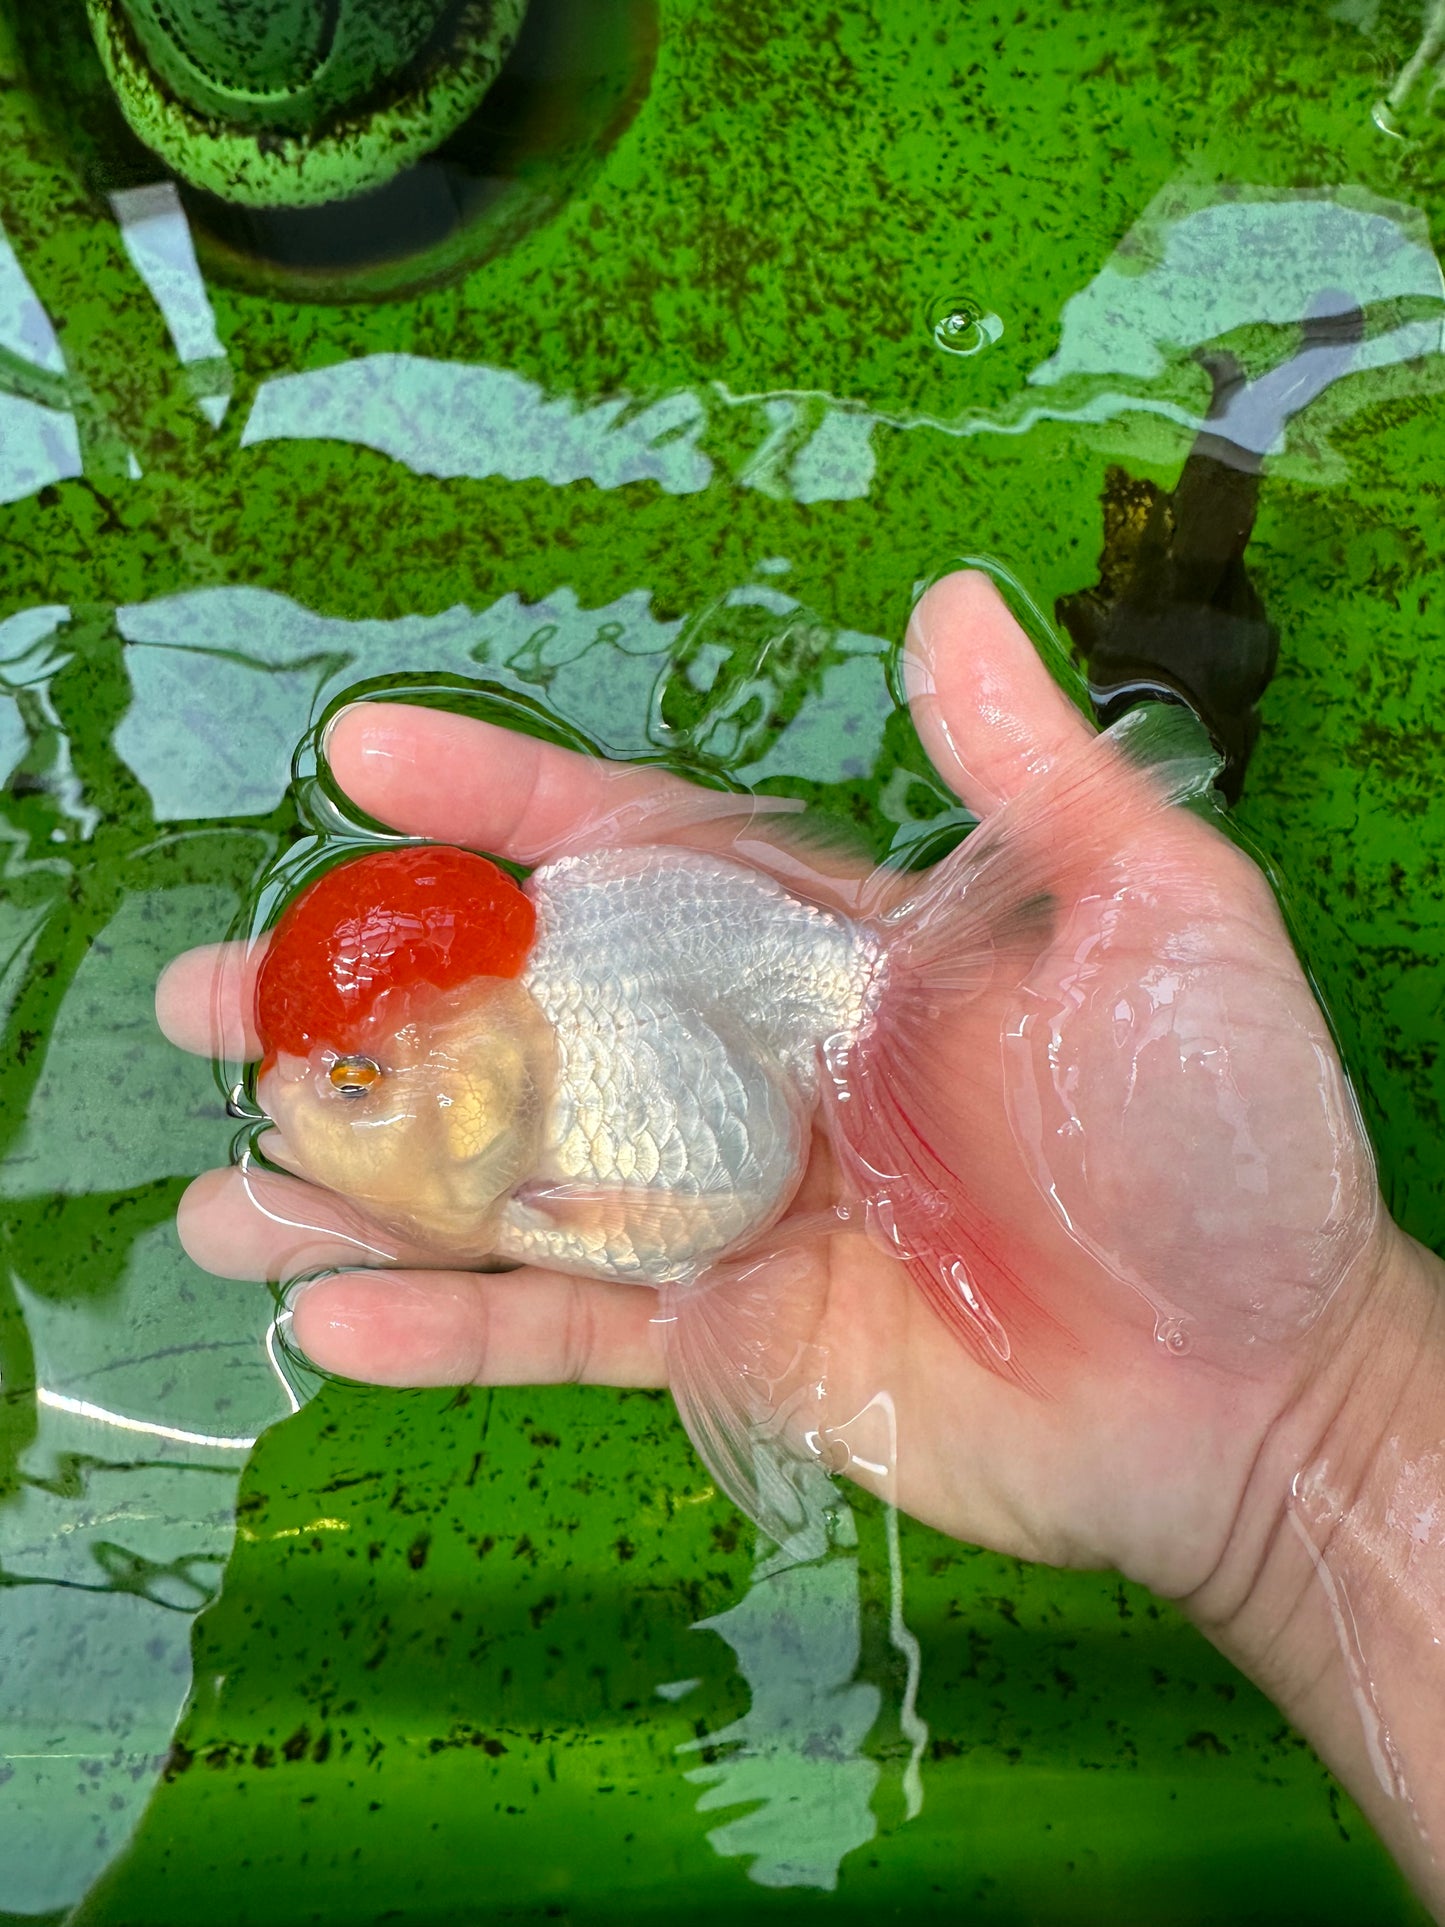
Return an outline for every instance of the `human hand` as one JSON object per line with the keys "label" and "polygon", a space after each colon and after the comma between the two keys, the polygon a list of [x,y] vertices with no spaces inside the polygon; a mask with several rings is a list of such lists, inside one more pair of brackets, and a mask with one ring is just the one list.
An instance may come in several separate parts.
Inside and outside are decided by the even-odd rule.
{"label": "human hand", "polygon": [[[1286,1419],[1336,1399],[1395,1237],[1375,1202],[1372,1169],[1327,1034],[1263,877],[1218,831],[1197,816],[1155,811],[1061,896],[1049,933],[1020,974],[1004,974],[937,1045],[937,1093],[958,1093],[944,1159],[982,1200],[1021,1287],[1043,1316],[1029,1321],[1028,1386],[989,1370],[943,1330],[902,1266],[859,1229],[819,1219],[839,1199],[839,1172],[820,1138],[792,1211],[793,1235],[769,1280],[797,1337],[827,1360],[828,1425],[839,1437],[886,1392],[897,1424],[888,1471],[860,1449],[850,1469],[916,1515],[957,1536],[1050,1563],[1114,1566],[1172,1596],[1198,1595],[1237,1541],[1254,1468]],[[530,1269],[484,1275],[429,1268],[423,1254],[383,1244],[352,1205],[282,1175],[227,1170],[198,1179],[181,1206],[181,1236],[197,1262],[224,1275],[276,1279],[341,1266],[295,1298],[292,1336],[321,1369],[381,1383],[667,1382],[668,1357],[652,1291]],[[537,863],[569,842],[579,821],[617,814],[619,787],[631,785],[653,841],[669,815],[690,822],[687,785],[652,772],[626,772],[481,724],[408,706],[364,705],[342,715],[327,745],[333,775],[366,813],[409,833]],[[1090,735],[984,577],[959,574],[930,590],[912,621],[904,672],[918,729],[940,773],[985,821],[1064,762]],[[187,1049],[254,1056],[254,952],[207,949],[176,961],[157,993],[162,1028]],[[1158,1305],[1180,1309],[1190,1347],[1180,1356],[1156,1336]],[[842,901],[862,878],[834,880]]]}

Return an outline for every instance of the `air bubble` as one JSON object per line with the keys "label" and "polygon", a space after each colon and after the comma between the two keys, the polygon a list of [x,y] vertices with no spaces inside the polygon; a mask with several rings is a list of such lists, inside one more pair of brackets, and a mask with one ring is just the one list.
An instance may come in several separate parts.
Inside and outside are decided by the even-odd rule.
{"label": "air bubble", "polygon": [[977,355],[1003,334],[1003,323],[1000,317],[968,295],[946,297],[934,304],[930,312],[930,328],[936,346],[946,353],[965,357]]}
{"label": "air bubble", "polygon": [[1180,1316],[1167,1316],[1158,1319],[1155,1329],[1155,1339],[1166,1351],[1175,1356],[1184,1356],[1192,1350],[1193,1339],[1190,1321]]}

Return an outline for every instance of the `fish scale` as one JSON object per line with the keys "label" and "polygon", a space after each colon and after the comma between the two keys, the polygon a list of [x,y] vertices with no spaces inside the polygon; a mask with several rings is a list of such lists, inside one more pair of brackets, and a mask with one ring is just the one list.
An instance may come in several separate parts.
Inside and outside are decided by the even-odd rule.
{"label": "fish scale", "polygon": [[544,1163],[539,1185],[504,1211],[501,1255],[572,1265],[584,1260],[614,1276],[655,1283],[689,1276],[721,1247],[777,1216],[795,1184],[817,1081],[817,1047],[830,1033],[855,1030],[862,1019],[878,954],[877,941],[839,917],[795,898],[771,878],[721,859],[673,848],[600,851],[542,866],[528,884],[538,917],[537,937],[521,980],[553,1028],[557,1077],[545,1123]]}

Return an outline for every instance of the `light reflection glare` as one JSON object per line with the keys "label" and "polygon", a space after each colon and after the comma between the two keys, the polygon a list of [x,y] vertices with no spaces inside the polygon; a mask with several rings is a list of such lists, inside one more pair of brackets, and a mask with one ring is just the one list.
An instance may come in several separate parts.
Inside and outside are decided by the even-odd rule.
{"label": "light reflection glare", "polygon": [[207,1434],[121,1414],[94,1403],[42,1387],[36,1392],[37,1402],[47,1408],[98,1422],[126,1432],[149,1435],[173,1442],[229,1451],[249,1451],[257,1442],[256,1437],[233,1437]]}
{"label": "light reflection glare", "polygon": [[120,227],[122,246],[159,307],[182,364],[223,358],[226,352],[216,328],[213,310],[197,260],[187,219],[174,183],[163,181],[150,185],[117,191],[109,195],[111,206]]}
{"label": "light reflection glare", "polygon": [[702,402],[689,391],[673,392],[644,404],[617,396],[583,407],[572,396],[549,396],[535,383],[506,369],[386,351],[273,378],[261,384],[240,439],[243,448],[276,439],[332,439],[373,448],[424,476],[540,480],[560,486],[587,479],[603,489],[650,480],[669,494],[691,494],[708,486],[713,463],[696,445],[707,421]]}

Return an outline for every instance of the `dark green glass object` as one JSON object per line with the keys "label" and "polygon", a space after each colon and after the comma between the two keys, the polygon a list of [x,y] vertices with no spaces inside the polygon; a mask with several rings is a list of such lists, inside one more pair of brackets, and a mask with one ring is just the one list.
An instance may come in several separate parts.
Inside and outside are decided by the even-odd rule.
{"label": "dark green glass object", "polygon": [[122,110],[136,135],[183,179],[244,207],[299,207],[343,199],[379,186],[437,147],[478,106],[514,43],[527,0],[310,0],[86,0],[96,47]]}

